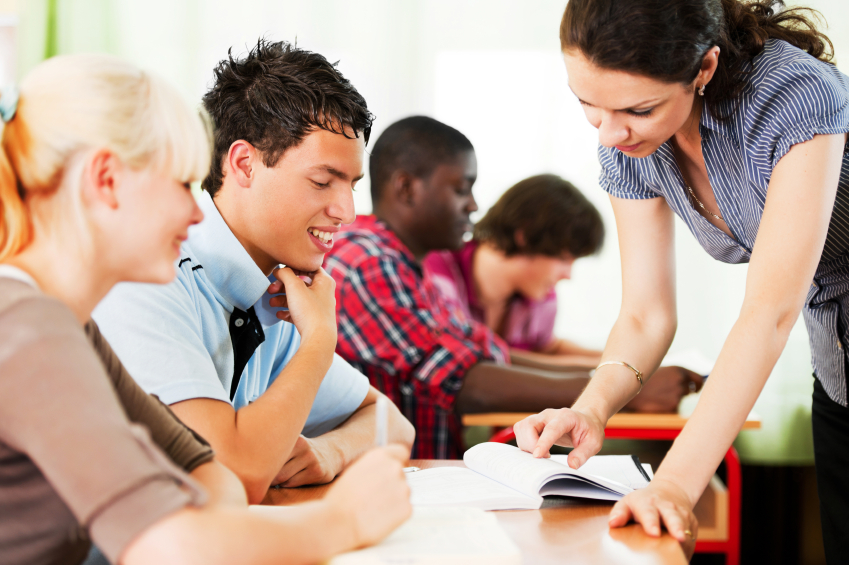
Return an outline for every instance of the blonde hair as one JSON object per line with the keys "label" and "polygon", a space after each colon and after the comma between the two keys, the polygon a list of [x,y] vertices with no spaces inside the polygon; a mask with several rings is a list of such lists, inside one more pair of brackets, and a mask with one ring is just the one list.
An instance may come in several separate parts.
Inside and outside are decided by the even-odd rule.
{"label": "blonde hair", "polygon": [[17,114],[3,127],[0,157],[0,262],[19,253],[33,240],[33,221],[26,202],[30,196],[48,196],[59,190],[77,190],[79,182],[64,178],[73,158],[88,150],[105,148],[113,152],[126,165],[137,170],[149,168],[168,174],[180,182],[201,181],[208,171],[211,151],[208,130],[200,112],[191,108],[174,88],[161,79],[113,56],[88,54],[55,57],[39,65],[26,78],[21,86]]}

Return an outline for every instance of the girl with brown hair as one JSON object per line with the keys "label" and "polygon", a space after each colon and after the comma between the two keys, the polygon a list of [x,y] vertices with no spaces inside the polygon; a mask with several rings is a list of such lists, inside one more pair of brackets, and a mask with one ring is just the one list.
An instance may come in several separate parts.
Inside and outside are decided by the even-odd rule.
{"label": "girl with brown hair", "polygon": [[[559,281],[571,278],[572,265],[577,259],[597,253],[603,244],[604,226],[600,213],[573,184],[554,174],[541,174],[524,179],[509,188],[474,226],[473,238],[458,250],[431,251],[422,263],[447,305],[460,311],[460,315],[482,323],[504,340],[510,349],[510,361],[513,365],[553,371],[593,368],[599,364],[602,352],[584,347],[555,335],[555,321],[558,311],[555,286]],[[661,367],[655,374],[650,386],[642,395],[634,398],[624,409],[640,412],[675,412],[682,397],[701,388],[702,376],[681,367]]]}
{"label": "girl with brown hair", "polygon": [[611,196],[619,234],[623,276],[622,307],[594,379],[571,409],[548,410],[515,426],[520,447],[540,457],[555,443],[575,447],[568,460],[576,469],[601,448],[605,422],[642,388],[670,345],[676,326],[673,213],[679,215],[710,256],[728,263],[750,262],[743,308],[726,341],[697,408],[648,487],[626,497],[611,510],[610,526],[621,526],[634,518],[653,536],[665,525],[673,536],[692,547],[697,526],[692,509],[750,411],[785,344],[790,331],[802,311],[809,332],[815,376],[812,417],[825,546],[828,560],[835,563],[849,552],[849,492],[844,479],[849,463],[849,417],[845,344],[849,341],[849,154],[845,151],[849,129],[849,79],[830,64],[830,41],[809,21],[806,9],[780,10],[776,1],[695,0],[570,0],[562,20],[560,37],[570,85],[599,134],[600,184]]}

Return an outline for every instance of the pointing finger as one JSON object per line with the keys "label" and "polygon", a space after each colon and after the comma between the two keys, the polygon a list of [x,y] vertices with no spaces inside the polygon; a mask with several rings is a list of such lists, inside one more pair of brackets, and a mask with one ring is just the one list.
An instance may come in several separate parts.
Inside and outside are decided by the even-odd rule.
{"label": "pointing finger", "polygon": [[534,457],[548,457],[551,447],[563,436],[570,433],[573,429],[575,425],[575,419],[574,414],[570,411],[560,411],[557,416],[547,422],[545,428],[542,432],[533,453]]}
{"label": "pointing finger", "polygon": [[539,415],[534,414],[513,425],[513,431],[516,437],[518,447],[524,451],[531,452],[536,445],[539,438],[539,434],[537,430],[538,425],[541,429],[544,425],[541,420]]}

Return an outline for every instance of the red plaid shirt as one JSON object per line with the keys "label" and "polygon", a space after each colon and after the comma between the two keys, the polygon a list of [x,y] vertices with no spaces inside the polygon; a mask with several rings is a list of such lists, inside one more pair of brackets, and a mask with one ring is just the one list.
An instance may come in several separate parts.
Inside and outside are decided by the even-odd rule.
{"label": "red plaid shirt", "polygon": [[369,377],[371,384],[388,396],[414,425],[417,433],[411,458],[431,459],[460,458],[462,454],[461,422],[453,407],[467,370],[482,360],[509,362],[508,346],[487,327],[446,306],[441,300],[438,291],[409,250],[384,224],[373,216],[359,216],[354,223],[336,235],[333,249],[326,257],[324,268],[336,280],[338,333],[337,353]]}

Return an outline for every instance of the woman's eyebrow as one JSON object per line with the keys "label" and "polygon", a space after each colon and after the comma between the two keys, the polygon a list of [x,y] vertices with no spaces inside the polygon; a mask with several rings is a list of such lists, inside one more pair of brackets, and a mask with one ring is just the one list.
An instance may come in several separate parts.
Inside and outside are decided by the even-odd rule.
{"label": "woman's eyebrow", "polygon": [[[627,108],[618,109],[613,111],[632,111],[636,109],[643,109],[646,107],[648,107],[656,105],[661,101],[657,99],[652,99],[645,101]],[[595,107],[594,105],[576,96],[580,103],[588,106]]]}

